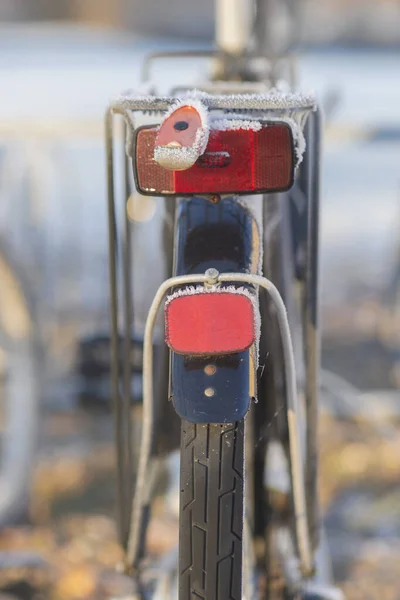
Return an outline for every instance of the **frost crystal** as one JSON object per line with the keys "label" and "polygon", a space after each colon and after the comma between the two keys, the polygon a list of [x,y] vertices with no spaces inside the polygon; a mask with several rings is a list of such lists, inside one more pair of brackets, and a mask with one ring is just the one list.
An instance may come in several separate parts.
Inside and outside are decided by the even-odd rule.
{"label": "frost crystal", "polygon": [[224,118],[226,119],[219,119],[211,122],[210,128],[214,130],[224,131],[229,130],[247,130],[260,131],[263,125],[258,121],[254,120],[250,120],[232,119]]}
{"label": "frost crystal", "polygon": [[166,169],[175,170],[185,170],[193,166],[201,154],[203,154],[206,148],[208,142],[209,130],[208,126],[203,128],[198,128],[195,140],[191,147],[179,147],[155,146],[154,153],[154,158],[156,162]]}
{"label": "frost crystal", "polygon": [[185,95],[177,101],[175,98],[136,94],[131,91],[127,94],[114,98],[108,107],[117,111],[128,110],[146,110],[169,111],[183,105],[190,104],[195,108],[197,102],[204,111],[208,108],[219,109],[259,110],[263,111],[274,110],[316,110],[316,102],[314,94],[307,94],[300,92],[283,92],[275,89],[263,94],[232,94],[216,95],[194,90]]}
{"label": "frost crystal", "polygon": [[199,113],[203,128],[208,128],[208,111],[206,106],[195,96],[188,95],[188,96],[177,100],[171,105],[165,114],[163,120],[164,121],[170,117],[176,110],[185,106],[189,106],[195,109]]}
{"label": "frost crystal", "polygon": [[193,166],[196,161],[204,152],[207,146],[209,136],[208,113],[207,109],[199,100],[195,99],[189,100],[182,99],[172,104],[166,113],[160,126],[180,108],[186,106],[191,106],[198,112],[200,117],[202,126],[197,129],[194,143],[189,147],[178,147],[156,146],[154,152],[154,158],[157,163],[166,169],[175,170],[185,170]]}
{"label": "frost crystal", "polygon": [[[286,122],[290,127],[292,132],[294,143],[296,159],[295,164],[296,168],[301,164],[306,146],[305,138],[301,126],[292,118],[284,116],[272,117],[270,112],[264,116],[266,120],[274,122]],[[262,123],[256,120],[242,119],[235,119],[225,118],[211,121],[209,129],[222,131],[231,130],[247,130],[260,131],[262,128]]]}
{"label": "frost crystal", "polygon": [[267,118],[271,121],[283,122],[287,123],[290,127],[292,132],[294,143],[296,160],[295,165],[296,168],[301,164],[306,147],[306,143],[304,135],[301,127],[293,118],[287,117],[282,116],[277,118]]}
{"label": "frost crystal", "polygon": [[156,146],[154,150],[154,160],[161,166],[170,170],[185,170],[191,167],[197,160],[199,156],[198,152],[192,147],[179,147],[181,148],[162,146]]}
{"label": "frost crystal", "polygon": [[[128,129],[127,148],[129,154],[132,150],[132,132],[135,126],[133,116],[136,111],[152,111],[161,112],[166,111],[165,119],[179,108],[186,105],[191,106],[199,112],[202,122],[202,134],[198,140],[198,149],[199,155],[203,153],[207,145],[209,130],[209,120],[208,111],[240,111],[245,113],[249,110],[258,112],[256,117],[269,120],[285,121],[291,126],[295,143],[296,161],[296,167],[301,163],[305,148],[305,140],[302,131],[308,112],[316,109],[316,102],[314,94],[307,94],[300,92],[289,92],[279,83],[280,89],[273,89],[265,93],[235,94],[210,94],[197,90],[193,90],[183,95],[178,99],[170,97],[158,97],[151,95],[145,95],[145,88],[139,95],[130,90],[123,95],[114,99],[109,106],[110,110],[124,115],[129,125]],[[233,121],[244,121],[249,123],[248,127],[252,129],[257,126],[257,122],[236,114]],[[214,121],[211,125],[214,129],[226,127],[225,123],[226,115],[222,115],[221,124]],[[184,165],[184,158],[178,160]],[[245,128],[242,123],[238,128]]]}
{"label": "frost crystal", "polygon": [[250,292],[247,288],[242,287],[236,287],[232,285],[227,287],[215,286],[207,287],[199,285],[197,286],[188,286],[184,288],[178,290],[172,294],[167,296],[165,306],[175,299],[182,296],[212,293],[224,293],[244,295],[250,299],[254,303],[256,302],[256,298],[255,294]]}

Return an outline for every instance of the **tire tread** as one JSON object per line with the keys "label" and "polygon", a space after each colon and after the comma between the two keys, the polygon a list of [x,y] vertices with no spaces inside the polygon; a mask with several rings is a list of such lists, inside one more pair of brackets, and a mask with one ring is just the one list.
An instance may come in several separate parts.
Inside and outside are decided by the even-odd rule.
{"label": "tire tread", "polygon": [[192,600],[196,598],[203,598],[209,600],[241,600],[242,591],[243,540],[244,442],[244,421],[227,424],[196,424],[182,421],[181,434],[181,456],[179,568],[180,600]]}

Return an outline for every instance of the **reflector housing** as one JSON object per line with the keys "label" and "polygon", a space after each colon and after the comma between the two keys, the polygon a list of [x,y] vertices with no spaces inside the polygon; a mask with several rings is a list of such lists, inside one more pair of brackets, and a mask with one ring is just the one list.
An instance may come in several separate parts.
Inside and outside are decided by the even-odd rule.
{"label": "reflector housing", "polygon": [[136,142],[134,168],[136,187],[141,194],[157,196],[236,193],[241,194],[263,193],[288,190],[293,184],[294,172],[294,146],[291,128],[286,122],[263,122],[260,130],[244,129],[211,130],[206,151],[191,168],[183,171],[169,171],[159,166],[154,159],[154,149],[157,133],[157,126],[139,128],[136,133]]}
{"label": "reflector housing", "polygon": [[245,294],[220,291],[222,292],[195,293],[174,298],[165,306],[165,323],[166,343],[175,353],[189,355],[218,355],[242,352],[250,347],[255,342],[255,325],[254,310],[252,300]]}

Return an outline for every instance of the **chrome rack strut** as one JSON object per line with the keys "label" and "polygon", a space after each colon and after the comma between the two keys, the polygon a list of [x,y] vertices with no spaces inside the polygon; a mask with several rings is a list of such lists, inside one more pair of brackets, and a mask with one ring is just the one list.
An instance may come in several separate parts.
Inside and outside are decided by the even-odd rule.
{"label": "chrome rack strut", "polygon": [[306,260],[302,302],[303,306],[303,323],[305,324],[304,349],[306,360],[306,385],[305,389],[306,407],[306,460],[305,465],[307,496],[307,510],[310,534],[313,549],[317,547],[319,540],[320,521],[317,484],[318,478],[318,438],[317,433],[319,397],[320,341],[318,322],[319,318],[319,250],[320,168],[322,136],[322,115],[319,108],[310,117],[307,123],[308,134],[307,147],[308,151],[305,156],[305,165],[307,169],[307,188],[308,211]]}
{"label": "chrome rack strut", "polygon": [[[131,399],[131,349],[132,329],[131,282],[131,237],[126,208],[124,214],[123,267],[124,282],[123,299],[123,306],[125,333],[123,341],[124,357],[122,373],[123,381],[121,393],[120,386],[120,339],[118,323],[118,269],[117,258],[118,252],[117,223],[115,210],[114,165],[113,111],[107,111],[105,123],[107,171],[108,227],[109,277],[111,320],[111,391],[117,452],[117,510],[118,534],[121,545],[126,549],[129,532],[129,507],[131,502],[133,490],[132,455],[132,439],[130,415]],[[123,151],[124,195],[124,204],[127,200],[129,195],[128,157]],[[126,134],[127,123],[123,123]]]}
{"label": "chrome rack strut", "polygon": [[299,408],[293,347],[285,305],[279,292],[271,281],[261,276],[241,273],[226,273],[215,275],[215,269],[210,269],[211,273],[180,276],[170,278],[162,283],[157,292],[151,305],[145,327],[143,355],[143,409],[142,432],[136,487],[132,507],[130,530],[126,559],[127,565],[135,570],[139,569],[145,525],[143,496],[147,487],[147,477],[150,461],[154,422],[153,399],[153,332],[159,309],[168,290],[176,286],[198,283],[213,285],[222,282],[241,282],[264,288],[269,294],[276,307],[284,354],[287,395],[290,457],[291,461],[291,480],[293,492],[296,531],[301,572],[304,577],[310,577],[313,572],[313,560],[307,520],[304,470],[299,427]]}
{"label": "chrome rack strut", "polygon": [[[124,191],[123,196],[124,208],[123,257],[123,286],[124,336],[123,369],[123,400],[122,405],[123,425],[125,429],[126,448],[125,455],[126,481],[126,502],[129,507],[133,493],[133,459],[132,436],[132,425],[130,417],[132,400],[132,349],[133,327],[132,286],[132,262],[131,258],[132,244],[131,225],[129,221],[127,208],[126,204],[130,195],[129,162],[129,156],[124,151],[123,156]],[[128,125],[124,120],[124,139],[126,138]],[[126,527],[129,528],[129,520]]]}

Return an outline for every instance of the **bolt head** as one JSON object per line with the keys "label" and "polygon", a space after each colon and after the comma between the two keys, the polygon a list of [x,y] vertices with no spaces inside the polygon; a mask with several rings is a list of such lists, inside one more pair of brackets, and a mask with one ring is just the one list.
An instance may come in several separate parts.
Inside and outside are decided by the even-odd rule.
{"label": "bolt head", "polygon": [[210,268],[206,270],[205,275],[207,278],[207,282],[210,283],[216,283],[218,282],[219,272],[217,269],[213,268]]}
{"label": "bolt head", "polygon": [[215,365],[210,364],[205,366],[204,371],[206,375],[211,376],[215,374],[216,373],[216,369]]}

